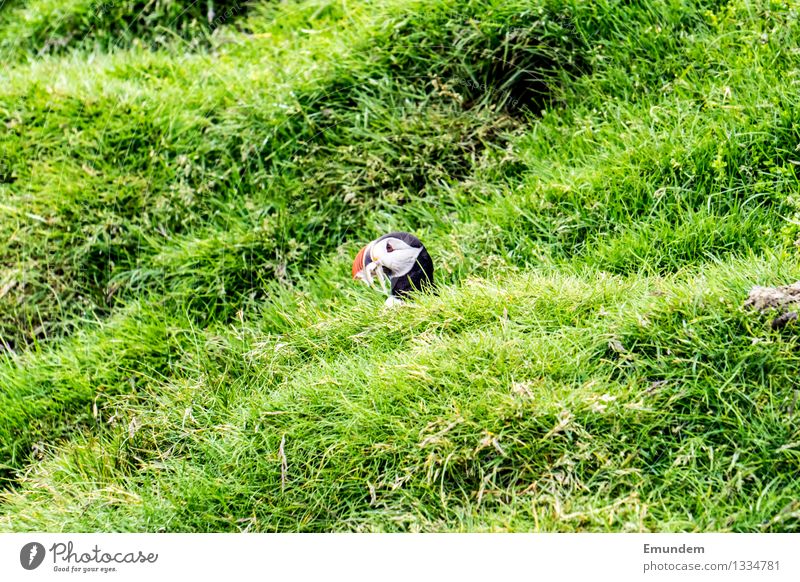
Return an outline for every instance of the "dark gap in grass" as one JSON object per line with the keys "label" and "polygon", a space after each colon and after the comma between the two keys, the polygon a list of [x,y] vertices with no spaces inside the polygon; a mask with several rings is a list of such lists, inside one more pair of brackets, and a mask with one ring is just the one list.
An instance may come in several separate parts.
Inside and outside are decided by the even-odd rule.
{"label": "dark gap in grass", "polygon": [[140,44],[156,49],[173,41],[176,36],[188,42],[190,48],[209,47],[208,36],[219,26],[231,24],[247,15],[251,5],[250,0],[95,0],[87,6],[71,6],[66,13],[56,12],[48,18],[42,18],[31,28],[26,31],[27,35],[10,41],[0,48],[12,51],[26,50],[39,56],[47,54],[62,54],[68,51],[99,47],[104,50]]}
{"label": "dark gap in grass", "polygon": [[576,32],[571,16],[563,7],[541,6],[522,12],[499,7],[491,20],[478,10],[479,3],[466,3],[456,16],[443,10],[424,11],[410,16],[388,35],[385,42],[392,50],[386,52],[390,72],[397,77],[423,83],[428,91],[455,96],[465,109],[484,108],[502,110],[511,115],[525,117],[537,114],[554,99],[554,89],[570,78],[590,72],[587,58],[588,46]]}

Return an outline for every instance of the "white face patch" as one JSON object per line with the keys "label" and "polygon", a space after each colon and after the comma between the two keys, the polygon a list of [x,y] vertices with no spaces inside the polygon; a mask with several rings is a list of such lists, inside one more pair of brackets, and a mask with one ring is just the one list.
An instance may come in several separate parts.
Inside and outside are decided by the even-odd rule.
{"label": "white face patch", "polygon": [[383,267],[389,270],[392,278],[401,277],[408,273],[414,266],[423,247],[413,247],[399,239],[390,237],[379,241],[375,244],[371,250],[373,258]]}

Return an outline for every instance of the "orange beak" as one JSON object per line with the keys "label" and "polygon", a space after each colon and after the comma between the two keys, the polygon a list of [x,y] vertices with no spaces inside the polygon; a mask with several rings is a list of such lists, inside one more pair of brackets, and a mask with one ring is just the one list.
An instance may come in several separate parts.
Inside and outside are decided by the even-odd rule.
{"label": "orange beak", "polygon": [[353,263],[352,268],[352,273],[353,279],[356,279],[359,272],[363,270],[365,266],[365,257],[369,244],[360,250],[356,256]]}

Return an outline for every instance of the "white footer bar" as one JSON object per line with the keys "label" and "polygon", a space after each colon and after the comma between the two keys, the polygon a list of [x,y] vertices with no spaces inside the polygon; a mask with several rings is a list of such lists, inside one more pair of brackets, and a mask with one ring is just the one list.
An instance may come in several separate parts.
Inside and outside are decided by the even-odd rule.
{"label": "white footer bar", "polygon": [[0,534],[0,580],[163,580],[347,580],[351,581],[482,580],[616,580],[736,580],[767,581],[800,580],[800,534],[250,534]]}

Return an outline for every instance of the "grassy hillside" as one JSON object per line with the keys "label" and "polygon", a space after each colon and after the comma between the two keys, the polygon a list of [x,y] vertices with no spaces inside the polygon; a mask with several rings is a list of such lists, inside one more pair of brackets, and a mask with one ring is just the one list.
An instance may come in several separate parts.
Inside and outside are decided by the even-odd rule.
{"label": "grassy hillside", "polygon": [[[0,166],[0,530],[18,531],[800,531],[800,327],[772,330],[769,317],[740,309],[750,287],[800,280],[800,93],[800,26],[795,5],[741,0],[636,2],[391,0],[262,2],[9,0],[0,8]],[[387,313],[381,296],[350,281],[350,262],[362,244],[393,229],[416,232],[435,258],[438,291]]]}

